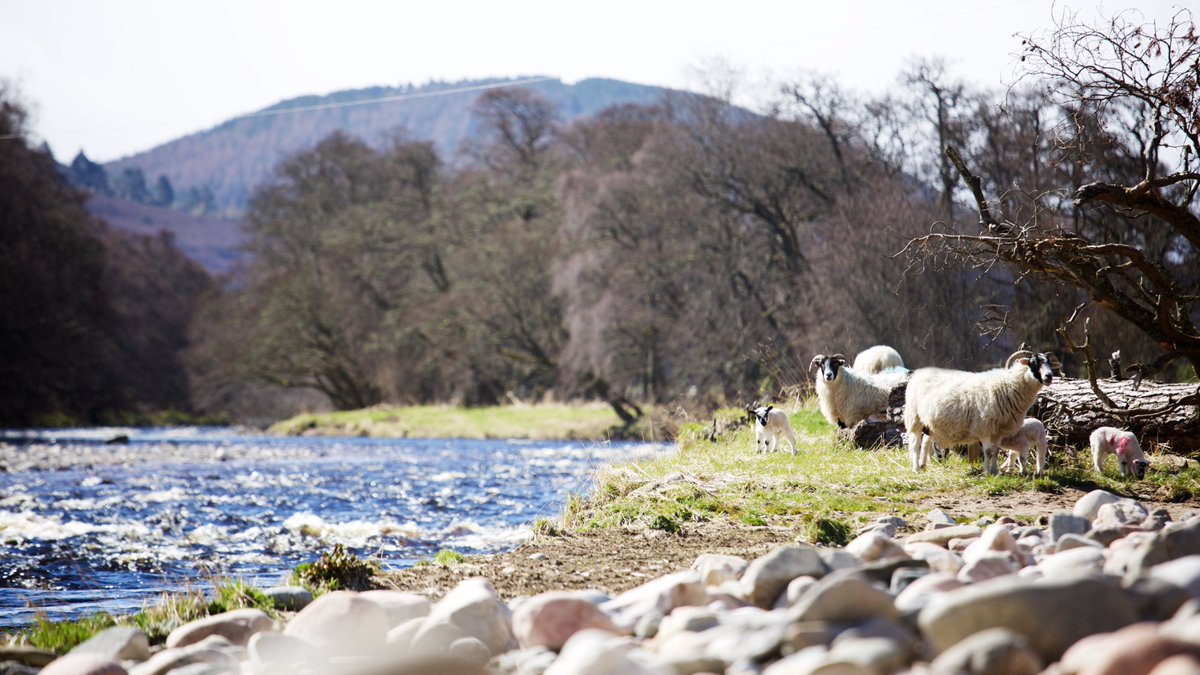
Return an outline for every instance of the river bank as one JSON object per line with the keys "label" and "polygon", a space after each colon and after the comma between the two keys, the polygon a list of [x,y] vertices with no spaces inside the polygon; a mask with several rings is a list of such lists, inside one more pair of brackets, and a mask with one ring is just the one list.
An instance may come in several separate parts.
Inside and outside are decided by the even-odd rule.
{"label": "river bank", "polygon": [[653,408],[632,425],[625,425],[609,405],[601,402],[577,402],[573,403],[547,403],[473,407],[444,405],[396,406],[384,405],[358,410],[300,414],[272,425],[268,432],[283,435],[336,436],[360,436],[382,438],[438,438],[556,440],[638,440],[654,442],[670,441],[676,428],[664,422]]}
{"label": "river bank", "polygon": [[[628,668],[651,663],[650,670],[560,670],[554,672],[690,672],[647,625],[679,611],[708,613],[684,631],[690,653],[707,655],[700,665],[732,672],[761,672],[806,647],[823,647],[823,664],[842,631],[880,616],[839,619],[822,627],[817,643],[783,642],[779,635],[793,630],[803,589],[786,590],[800,577],[837,577],[838,568],[874,570],[881,550],[893,559],[889,571],[919,567],[904,583],[926,575],[967,587],[991,578],[1014,577],[1008,590],[1020,596],[1027,576],[1044,576],[1067,558],[1087,556],[1082,569],[1103,575],[1114,558],[1113,592],[1126,593],[1120,581],[1130,571],[1128,553],[1177,530],[1196,531],[1200,543],[1200,521],[1193,520],[1200,471],[1192,461],[1158,454],[1146,481],[1133,482],[1091,472],[1081,449],[1055,452],[1046,476],[981,476],[977,468],[954,456],[918,475],[908,470],[906,453],[900,448],[861,451],[838,438],[809,401],[789,409],[798,438],[797,453],[755,454],[749,430],[736,424],[736,410],[714,423],[683,425],[673,451],[626,460],[595,471],[591,493],[567,499],[560,513],[535,518],[529,525],[533,539],[504,553],[439,557],[376,577],[379,586],[434,608],[404,632],[398,624],[384,628],[376,648],[388,650],[390,659],[449,645],[431,635],[479,638],[447,617],[458,610],[437,611],[439,603],[457,604],[464,592],[502,615],[519,612],[526,598],[577,590],[571,605],[617,634],[634,633],[633,641],[605,642],[604,652]],[[522,637],[515,618],[504,625],[511,643],[486,649],[495,669],[534,674],[556,662],[555,652]],[[770,565],[778,557],[808,556],[816,555],[823,564],[774,588],[787,606],[764,606],[755,597],[758,579],[744,577],[750,567]],[[707,627],[739,632],[743,639],[771,641],[771,647],[740,666],[709,652]],[[889,672],[928,662],[940,650],[915,624],[901,624],[907,641],[888,647],[900,666],[861,672]],[[1097,524],[1098,513],[1071,522],[1071,547],[1089,549],[1081,554],[1058,548],[1065,518],[1098,488],[1123,505]],[[941,528],[963,528],[961,536],[936,543],[952,557],[912,544]],[[720,574],[721,583],[707,584],[702,562],[716,555],[739,570]],[[960,580],[968,562],[965,550],[986,534],[989,553]],[[256,658],[254,647],[233,645],[224,652],[231,663]],[[633,614],[609,610],[638,598],[649,603]],[[904,614],[876,602],[882,617],[889,622]],[[890,603],[899,603],[901,590],[889,576]],[[511,648],[529,646],[535,652],[510,656]],[[1036,652],[1039,664],[1062,654]],[[766,613],[745,623],[752,606]],[[289,614],[277,626],[289,631]],[[1087,597],[1096,588],[1072,590]],[[468,640],[475,656],[485,653]],[[646,652],[631,661],[616,658]],[[471,578],[488,578],[485,588]]]}

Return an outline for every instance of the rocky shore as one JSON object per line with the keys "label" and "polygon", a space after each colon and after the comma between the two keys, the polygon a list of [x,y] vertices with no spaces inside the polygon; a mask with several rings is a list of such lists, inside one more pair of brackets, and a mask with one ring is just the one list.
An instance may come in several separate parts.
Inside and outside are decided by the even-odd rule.
{"label": "rocky shore", "polygon": [[59,675],[187,675],[303,673],[497,673],[562,675],[731,673],[764,675],[913,673],[1170,675],[1200,672],[1200,513],[1175,520],[1166,512],[1097,489],[1079,499],[1071,510],[1047,514],[1042,525],[1023,525],[1008,516],[963,525],[935,508],[918,524],[893,516],[880,517],[842,549],[788,543],[751,560],[727,554],[701,554],[688,569],[667,573],[613,596],[595,590],[553,591],[503,601],[487,578],[466,579],[439,598],[403,591],[333,592],[312,600],[302,589],[272,589],[282,620],[252,608],[226,612],[181,626],[155,649],[135,627],[113,627],[61,657],[31,649],[9,648],[0,653],[0,673]]}

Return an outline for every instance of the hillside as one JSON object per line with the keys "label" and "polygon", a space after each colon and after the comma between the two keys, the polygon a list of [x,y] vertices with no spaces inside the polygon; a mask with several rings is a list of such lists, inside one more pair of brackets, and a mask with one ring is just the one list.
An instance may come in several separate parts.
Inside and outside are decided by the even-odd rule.
{"label": "hillside", "polygon": [[[274,166],[285,156],[310,148],[334,130],[343,130],[372,144],[382,144],[391,134],[401,130],[410,138],[433,141],[442,157],[450,160],[473,128],[472,107],[481,90],[436,94],[440,90],[459,90],[505,81],[501,79],[395,87],[377,87],[295,98],[257,112],[104,165],[111,176],[126,168],[138,167],[148,176],[166,175],[179,193],[206,185],[211,189],[219,212],[234,215],[242,210],[252,189],[268,177]],[[605,79],[587,79],[570,86],[556,79],[521,85],[556,104],[564,120],[592,115],[613,104],[656,102],[667,90],[660,88]],[[399,96],[415,96],[410,98],[357,105],[345,104]],[[270,111],[293,111],[276,114],[261,114]],[[344,107],[308,108],[331,105]]]}
{"label": "hillside", "polygon": [[163,231],[171,233],[176,246],[189,258],[199,264],[212,275],[219,275],[229,271],[241,254],[238,249],[244,238],[240,223],[233,220],[196,216],[177,210],[138,203],[122,198],[93,193],[87,203],[88,211],[108,222],[111,227],[122,231],[151,236]]}

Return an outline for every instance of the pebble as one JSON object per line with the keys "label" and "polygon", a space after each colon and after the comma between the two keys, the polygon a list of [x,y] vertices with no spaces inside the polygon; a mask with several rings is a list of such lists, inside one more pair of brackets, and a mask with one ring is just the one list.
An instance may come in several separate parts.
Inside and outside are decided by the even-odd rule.
{"label": "pebble", "polygon": [[126,669],[114,660],[98,653],[85,652],[87,653],[69,654],[57,659],[40,671],[41,675],[127,675]]}
{"label": "pebble", "polygon": [[70,653],[75,654],[91,653],[103,656],[114,661],[141,661],[150,658],[150,651],[148,638],[140,629],[128,626],[115,626],[104,630],[72,649]]}
{"label": "pebble", "polygon": [[922,542],[929,543],[944,547],[953,539],[968,539],[980,536],[983,530],[979,527],[974,525],[957,525],[959,526],[946,527],[934,530],[929,530],[910,535],[903,540],[905,545]]}
{"label": "pebble", "polygon": [[275,586],[263,590],[264,595],[270,599],[275,608],[284,611],[296,612],[301,610],[313,601],[312,593],[305,588],[298,586]]}
{"label": "pebble", "polygon": [[548,592],[503,603],[487,579],[465,579],[439,600],[400,591],[332,592],[309,603],[279,629],[258,610],[238,610],[188,623],[172,632],[164,649],[152,655],[143,633],[127,626],[103,631],[65,657],[26,648],[0,648],[0,673],[28,675],[41,666],[48,675],[299,675],[306,672],[444,672],[517,675],[811,674],[1022,675],[1044,672],[1059,675],[1200,675],[1200,516],[1172,523],[1167,514],[1101,490],[1081,497],[1071,512],[1058,512],[1040,520],[1046,527],[1022,525],[1007,516],[959,526],[943,513],[928,518],[945,526],[896,539],[895,534],[910,529],[901,519],[885,516],[867,526],[844,548],[784,545],[752,560],[728,555],[700,555],[689,569],[659,577],[611,598],[597,591]]}
{"label": "pebble", "polygon": [[1105,504],[1112,503],[1120,500],[1120,497],[1108,491],[1098,489],[1090,492],[1079,499],[1073,507],[1072,514],[1076,516],[1084,519],[1090,523],[1096,518],[1098,510]]}
{"label": "pebble", "polygon": [[513,612],[512,621],[513,632],[521,648],[544,647],[558,651],[574,633],[580,630],[592,628],[617,633],[617,628],[610,617],[595,604],[579,593],[561,592],[551,592],[538,595],[524,602]]}
{"label": "pebble", "polygon": [[493,654],[503,653],[512,637],[506,606],[500,600],[490,582],[482,578],[471,578],[461,582],[441,599],[432,609],[427,618],[431,623],[446,622],[462,630],[465,635],[477,638],[487,645]]}
{"label": "pebble", "polygon": [[696,559],[691,568],[699,573],[702,582],[709,586],[719,586],[726,582],[740,579],[750,563],[743,558],[731,555],[703,554]]}
{"label": "pebble", "polygon": [[237,645],[245,645],[253,634],[270,629],[274,626],[272,619],[263,611],[255,608],[243,608],[214,615],[190,622],[170,632],[164,645],[168,648],[183,647],[197,643],[212,635],[218,635]]}
{"label": "pebble", "polygon": [[380,606],[349,591],[334,591],[319,597],[290,620],[283,631],[284,635],[301,640],[332,656],[341,656],[377,650],[384,644],[389,626],[386,614]]}
{"label": "pebble", "polygon": [[765,608],[773,607],[776,600],[794,578],[804,576],[823,577],[829,569],[814,546],[796,544],[779,547],[750,563],[741,579],[741,583],[748,591],[747,600],[758,607]]}
{"label": "pebble", "polygon": [[918,620],[922,632],[934,653],[939,653],[978,631],[990,628],[1006,628],[1024,636],[1043,660],[1052,662],[1074,643],[1086,636],[1114,630],[1134,622],[1137,617],[1132,601],[1122,592],[1116,580],[1088,577],[1026,580],[1014,574],[958,589],[933,598],[920,612]]}
{"label": "pebble", "polygon": [[978,632],[957,643],[936,658],[930,665],[931,675],[1035,675],[1043,670],[1041,659],[1030,647],[1026,639],[1015,632],[1002,628],[993,628]]}

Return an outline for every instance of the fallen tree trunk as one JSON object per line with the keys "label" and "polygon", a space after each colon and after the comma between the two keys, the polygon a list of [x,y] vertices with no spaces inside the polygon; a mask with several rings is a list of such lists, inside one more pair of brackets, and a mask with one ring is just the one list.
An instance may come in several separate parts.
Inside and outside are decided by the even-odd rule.
{"label": "fallen tree trunk", "polygon": [[[1200,405],[1186,404],[1170,408],[1183,398],[1197,394],[1200,384],[1165,384],[1143,381],[1136,390],[1132,380],[1098,380],[1097,386],[1121,410],[1163,411],[1158,414],[1132,415],[1109,412],[1093,391],[1089,380],[1061,378],[1040,392],[1028,415],[1042,420],[1048,430],[1051,444],[1062,447],[1086,448],[1091,431],[1100,426],[1115,426],[1135,431],[1144,447],[1161,446],[1161,450],[1192,457],[1200,455]],[[907,381],[892,389],[885,421],[862,421],[850,431],[854,443],[863,448],[904,444],[903,410]]]}
{"label": "fallen tree trunk", "polygon": [[1186,404],[1170,409],[1173,404],[1200,391],[1200,384],[1166,384],[1142,381],[1136,390],[1133,380],[1097,380],[1097,386],[1121,410],[1165,410],[1155,415],[1124,415],[1107,411],[1086,379],[1059,379],[1040,393],[1029,414],[1043,421],[1055,446],[1087,447],[1091,431],[1100,426],[1113,426],[1131,430],[1136,434],[1144,447],[1162,446],[1163,450],[1185,456],[1200,456],[1200,405]]}

